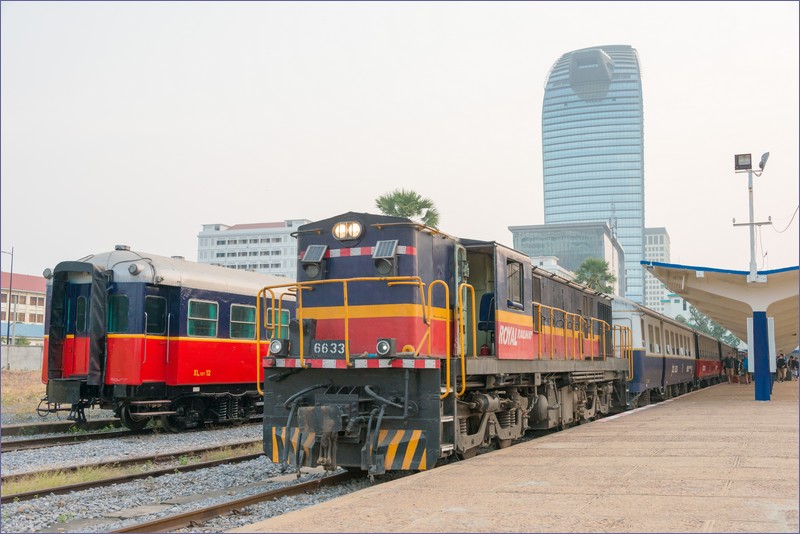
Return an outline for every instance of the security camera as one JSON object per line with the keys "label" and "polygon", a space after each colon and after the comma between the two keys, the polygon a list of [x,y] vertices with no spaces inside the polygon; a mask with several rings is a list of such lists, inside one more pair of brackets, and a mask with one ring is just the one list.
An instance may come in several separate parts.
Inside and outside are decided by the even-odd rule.
{"label": "security camera", "polygon": [[759,164],[759,168],[763,171],[769,157],[769,152],[765,152],[762,156]]}

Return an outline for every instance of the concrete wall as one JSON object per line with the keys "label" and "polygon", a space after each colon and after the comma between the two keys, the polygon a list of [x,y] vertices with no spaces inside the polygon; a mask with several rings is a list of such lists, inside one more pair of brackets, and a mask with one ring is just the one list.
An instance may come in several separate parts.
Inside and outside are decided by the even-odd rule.
{"label": "concrete wall", "polygon": [[43,346],[13,346],[3,345],[0,349],[0,367],[3,371],[7,369],[14,370],[41,370],[42,364]]}

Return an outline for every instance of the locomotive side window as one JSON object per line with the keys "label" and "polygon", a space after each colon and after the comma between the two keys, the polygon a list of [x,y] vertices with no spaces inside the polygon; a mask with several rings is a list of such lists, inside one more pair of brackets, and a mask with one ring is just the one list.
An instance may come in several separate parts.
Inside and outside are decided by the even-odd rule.
{"label": "locomotive side window", "polygon": [[164,334],[166,330],[166,299],[162,297],[150,296],[146,296],[145,301],[145,310],[147,319],[146,330],[146,334]]}
{"label": "locomotive side window", "polygon": [[524,309],[524,304],[522,299],[523,291],[523,273],[522,266],[519,262],[508,260],[506,268],[506,280],[508,304],[513,307],[521,309]]}
{"label": "locomotive side window", "polygon": [[108,300],[108,333],[120,333],[127,332],[128,328],[128,322],[129,300],[127,295],[111,295]]}
{"label": "locomotive side window", "polygon": [[217,334],[218,304],[214,302],[194,300],[190,300],[188,308],[188,323],[187,332],[189,336],[215,337]]}
{"label": "locomotive side window", "polygon": [[[280,328],[276,329],[275,333],[273,335],[274,337],[279,338],[285,337],[288,333],[286,329],[287,329],[290,322],[290,314],[288,310],[282,310],[279,321],[280,323]],[[272,322],[273,312],[273,308],[268,308],[266,311],[266,324],[269,328],[273,326]]]}
{"label": "locomotive side window", "polygon": [[242,339],[255,339],[256,315],[256,307],[251,306],[232,304],[230,316],[230,337]]}
{"label": "locomotive side window", "polygon": [[76,333],[85,333],[87,330],[87,298],[82,296],[77,298],[76,313]]}

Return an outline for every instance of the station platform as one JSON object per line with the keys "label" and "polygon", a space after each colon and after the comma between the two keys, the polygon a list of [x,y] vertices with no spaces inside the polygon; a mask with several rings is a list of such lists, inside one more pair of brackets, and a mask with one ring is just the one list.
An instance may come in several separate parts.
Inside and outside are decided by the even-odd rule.
{"label": "station platform", "polygon": [[558,432],[507,448],[365,489],[358,492],[244,527],[233,532],[761,532],[799,532],[799,441],[798,382],[775,383],[770,401],[754,401],[754,385],[720,384],[666,401]]}

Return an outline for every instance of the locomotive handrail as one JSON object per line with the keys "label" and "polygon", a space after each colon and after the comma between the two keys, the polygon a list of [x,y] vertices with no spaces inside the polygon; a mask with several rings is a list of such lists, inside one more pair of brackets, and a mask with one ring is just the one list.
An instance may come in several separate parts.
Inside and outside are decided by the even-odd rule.
{"label": "locomotive handrail", "polygon": [[[606,345],[606,332],[611,328],[609,324],[605,321],[600,319],[594,318],[590,318],[590,325],[599,324],[600,326],[600,339],[598,343],[598,349],[599,351],[601,346],[603,349]],[[604,349],[602,352],[602,358],[605,362],[606,358],[606,353]],[[594,355],[592,355],[592,359],[594,359]],[[613,343],[613,337],[612,339],[612,345]]]}
{"label": "locomotive handrail", "polygon": [[[458,293],[458,308],[459,317],[463,317],[464,313],[463,300],[463,289],[467,289],[470,293],[471,297],[472,323],[473,344],[473,357],[477,358],[477,348],[476,319],[475,292],[472,285],[465,283],[460,283]],[[456,393],[456,397],[460,397],[465,393],[466,387],[466,382],[465,359],[466,348],[464,340],[464,329],[459,327],[459,334],[460,356],[462,375],[462,386],[460,391]],[[462,319],[461,324],[465,324]]]}
{"label": "locomotive handrail", "polygon": [[[446,398],[450,391],[450,358],[451,354],[450,339],[450,329],[448,324],[446,330],[445,358],[446,360],[446,392],[440,395],[440,399]],[[449,304],[449,286],[442,280],[435,280],[428,285],[428,314],[432,319],[433,315],[432,302],[433,302],[432,293],[434,286],[440,285],[444,286],[445,292],[445,302]],[[426,334],[428,341],[428,354],[431,354],[432,350],[431,346],[432,342],[431,336],[428,335],[432,325],[429,324]]]}
{"label": "locomotive handrail", "polygon": [[266,316],[263,326],[266,331],[273,333],[270,341],[275,338],[274,333],[277,325],[279,335],[282,330],[283,326],[280,322],[280,318],[282,317],[284,298],[291,293],[291,288],[288,292],[280,294],[277,310],[275,306],[275,295],[271,288],[267,287],[259,291],[257,295],[256,318],[256,359],[257,375],[256,384],[259,394],[264,394],[260,386],[261,380],[261,358],[260,353],[261,343],[261,308],[262,298],[266,302],[266,292],[270,292],[271,308],[272,313],[271,322]]}

